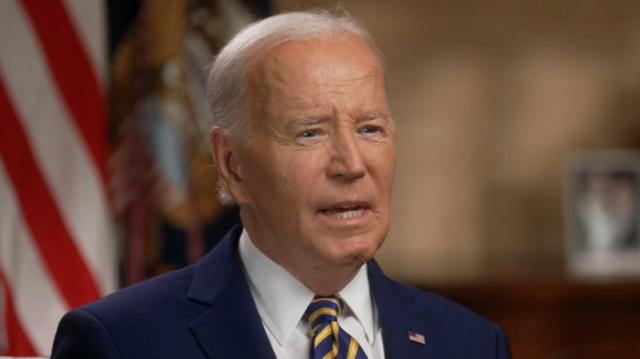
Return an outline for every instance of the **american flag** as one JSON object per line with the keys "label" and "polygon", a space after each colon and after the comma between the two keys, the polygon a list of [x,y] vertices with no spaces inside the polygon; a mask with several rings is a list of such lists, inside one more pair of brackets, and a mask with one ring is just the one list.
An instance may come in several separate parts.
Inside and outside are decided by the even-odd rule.
{"label": "american flag", "polygon": [[115,289],[117,284],[116,242],[106,187],[106,162],[108,154],[107,115],[105,100],[106,57],[106,13],[104,1],[98,0],[1,0],[0,5],[0,297],[0,354],[17,355],[48,355],[58,321],[66,311],[94,300]]}
{"label": "american flag", "polygon": [[426,344],[426,340],[425,336],[419,333],[413,332],[408,332],[408,336],[409,340],[423,345]]}

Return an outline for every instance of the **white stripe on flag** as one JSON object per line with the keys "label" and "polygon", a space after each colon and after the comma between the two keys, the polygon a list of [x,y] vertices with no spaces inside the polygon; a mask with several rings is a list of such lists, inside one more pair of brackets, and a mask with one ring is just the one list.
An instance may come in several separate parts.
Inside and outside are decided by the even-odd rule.
{"label": "white stripe on flag", "polygon": [[[15,1],[0,1],[0,24],[2,24],[2,29],[7,29],[6,24],[11,23],[14,12],[15,5]],[[0,31],[0,49],[6,50],[7,39],[17,36],[16,35],[8,31]]]}
{"label": "white stripe on flag", "polygon": [[0,159],[0,269],[4,274],[12,289],[16,313],[26,333],[33,344],[39,355],[49,355],[53,340],[53,334],[61,317],[67,310],[47,271],[43,265],[42,260],[33,244],[33,240],[18,208],[14,192],[4,167],[4,163]]}
{"label": "white stripe on flag", "polygon": [[105,78],[107,67],[107,36],[106,31],[107,27],[105,14],[107,13],[106,5],[103,1],[91,0],[64,0],[65,6],[68,10],[70,17],[83,46],[86,50],[92,63],[94,72],[96,72],[100,84],[104,91]]}
{"label": "white stripe on flag", "polygon": [[53,83],[41,49],[25,14],[14,2],[10,1],[15,7],[7,10],[15,14],[11,21],[11,29],[4,23],[4,27],[11,33],[20,35],[5,39],[4,48],[12,50],[0,53],[0,71],[5,79],[10,98],[27,133],[34,154],[60,210],[63,218],[78,248],[87,262],[103,294],[113,291],[117,284],[116,261],[116,251],[117,245],[109,211],[106,194],[93,162],[77,130],[74,126]]}

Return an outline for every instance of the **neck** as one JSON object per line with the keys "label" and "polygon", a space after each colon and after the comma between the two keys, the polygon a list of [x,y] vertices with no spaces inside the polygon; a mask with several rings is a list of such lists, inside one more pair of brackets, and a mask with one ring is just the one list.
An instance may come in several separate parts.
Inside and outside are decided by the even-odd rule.
{"label": "neck", "polygon": [[300,274],[294,272],[288,269],[291,273],[308,287],[315,293],[319,295],[332,295],[339,292],[350,283],[358,272],[359,266],[348,270],[338,271],[325,271],[316,275],[300,273]]}
{"label": "neck", "polygon": [[[241,218],[254,246],[273,261],[281,266],[315,293],[319,295],[331,295],[337,293],[349,284],[358,272],[363,263],[355,260],[348,263],[335,263],[316,256],[311,256],[307,253],[301,253],[285,255],[286,252],[279,248],[278,240],[269,233],[258,231],[254,224],[254,218],[248,215],[245,211],[241,211]],[[305,260],[299,260],[305,256]]]}
{"label": "neck", "polygon": [[316,294],[321,295],[332,295],[337,293],[349,284],[358,272],[360,268],[361,264],[339,265],[335,263],[328,263],[319,259],[314,260],[310,259],[303,265],[299,265],[298,261],[289,261],[287,257],[277,255],[278,251],[272,251],[261,242],[252,240],[254,246],[273,261],[278,264],[304,284]]}

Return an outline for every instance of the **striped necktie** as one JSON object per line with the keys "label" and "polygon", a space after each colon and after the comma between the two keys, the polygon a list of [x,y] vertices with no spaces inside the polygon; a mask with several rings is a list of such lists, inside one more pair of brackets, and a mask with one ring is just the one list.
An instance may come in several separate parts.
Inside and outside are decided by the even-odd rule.
{"label": "striped necktie", "polygon": [[341,303],[337,297],[333,296],[316,296],[312,301],[306,311],[304,316],[309,323],[312,329],[312,344],[310,348],[310,359],[367,359],[366,355],[360,347],[356,340],[339,327],[337,320],[341,307]]}

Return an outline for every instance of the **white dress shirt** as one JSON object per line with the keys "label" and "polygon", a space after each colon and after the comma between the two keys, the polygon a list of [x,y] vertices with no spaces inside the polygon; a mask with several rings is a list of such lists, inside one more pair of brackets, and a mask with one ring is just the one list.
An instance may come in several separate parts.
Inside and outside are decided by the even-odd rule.
{"label": "white dress shirt", "polygon": [[[309,304],[316,294],[281,266],[262,253],[252,242],[247,232],[243,230],[239,243],[239,251],[252,295],[271,345],[278,359],[303,359],[309,357],[309,348],[311,344],[310,329],[303,316]],[[337,295],[346,304],[340,314],[338,320],[340,327],[356,339],[369,359],[384,359],[384,353],[381,330],[378,319],[377,309],[371,295],[366,265],[362,265],[355,277]]]}

